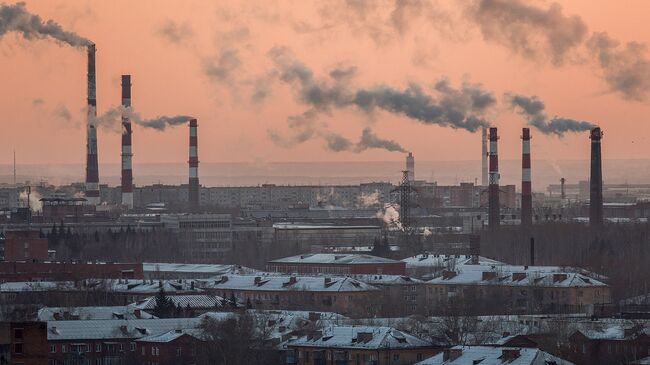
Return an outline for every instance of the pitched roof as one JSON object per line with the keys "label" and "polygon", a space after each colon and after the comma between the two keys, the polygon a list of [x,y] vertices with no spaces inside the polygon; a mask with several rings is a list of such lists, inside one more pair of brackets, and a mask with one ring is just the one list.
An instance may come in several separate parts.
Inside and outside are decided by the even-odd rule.
{"label": "pitched roof", "polygon": [[273,275],[257,276],[230,275],[221,277],[221,280],[208,280],[202,282],[201,287],[205,289],[220,290],[240,290],[263,291],[293,291],[298,290],[320,292],[353,292],[379,290],[375,287],[355,279],[348,277],[328,277]]}
{"label": "pitched roof", "polygon": [[[464,265],[457,267],[454,271],[449,271],[449,275],[441,275],[427,282],[433,284],[444,284],[457,285],[459,284],[517,286],[564,287],[586,287],[607,286],[606,284],[587,275],[582,273],[574,272],[555,266],[529,266],[507,265]],[[486,275],[483,273],[491,273]]]}
{"label": "pitched roof", "polygon": [[48,328],[47,335],[48,341],[67,340],[97,340],[120,339],[135,339],[153,335],[160,334],[173,330],[180,329],[191,329],[198,328],[201,318],[172,318],[170,319],[149,319],[127,320],[89,320],[67,321],[48,321]]}
{"label": "pitched roof", "polygon": [[143,263],[143,270],[146,275],[150,273],[196,273],[216,275],[221,275],[231,273],[254,273],[256,270],[246,267],[238,265],[214,264],[200,264],[178,263]]}
{"label": "pitched roof", "polygon": [[136,342],[147,342],[166,343],[171,342],[181,337],[186,336],[190,336],[199,339],[201,338],[201,329],[175,329],[163,333],[142,337],[136,340]]}
{"label": "pitched roof", "polygon": [[268,262],[271,264],[275,263],[290,264],[345,264],[349,265],[358,264],[397,263],[400,263],[400,261],[364,254],[346,254],[342,253],[338,254],[328,253],[316,253],[314,254],[305,254],[287,257],[270,261]]}
{"label": "pitched roof", "polygon": [[[208,295],[175,295],[167,297],[171,300],[175,307],[179,306],[182,308],[188,307],[192,309],[211,309],[223,307],[228,301],[220,296]],[[136,307],[143,310],[153,310],[156,305],[156,297],[153,296],[139,301],[135,305]]]}
{"label": "pitched roof", "polygon": [[[461,265],[467,265],[471,263],[471,255],[454,255],[434,254],[426,253],[424,254],[420,254],[402,259],[401,261],[405,262],[407,268],[445,268],[451,260],[454,262],[456,266]],[[499,261],[481,256],[479,256],[479,264],[486,265],[501,265],[505,263]]]}
{"label": "pitched roof", "polygon": [[38,312],[37,317],[39,321],[84,320],[96,319],[97,320],[122,319],[151,319],[156,317],[148,313],[140,311],[140,313],[136,314],[137,307],[133,305],[125,306],[101,306],[71,307],[47,307],[41,308]]}
{"label": "pitched roof", "polygon": [[307,335],[288,342],[286,346],[293,347],[314,347],[362,349],[389,349],[427,347],[432,347],[431,343],[418,338],[390,327],[356,326],[330,326],[317,333]]}
{"label": "pitched roof", "polygon": [[[572,363],[561,359],[541,350],[534,348],[506,347],[472,346],[456,346],[451,349],[452,352],[456,351],[460,352],[458,357],[452,359],[444,360],[447,350],[432,357],[416,364],[417,365],[473,365],[477,364],[484,365],[499,365],[503,364],[514,365],[547,365],[551,364],[560,365],[571,365]],[[511,351],[512,357],[504,356],[504,351]]]}

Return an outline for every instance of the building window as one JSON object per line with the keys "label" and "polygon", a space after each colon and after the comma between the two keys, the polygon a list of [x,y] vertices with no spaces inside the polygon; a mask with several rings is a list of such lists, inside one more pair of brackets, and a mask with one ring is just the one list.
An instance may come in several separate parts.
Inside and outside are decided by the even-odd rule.
{"label": "building window", "polygon": [[400,354],[393,354],[393,360],[395,361],[399,361],[400,356],[398,355]]}
{"label": "building window", "polygon": [[17,340],[22,340],[23,338],[23,329],[21,328],[18,328],[14,329],[14,338]]}
{"label": "building window", "polygon": [[176,355],[177,357],[181,357],[182,355],[182,348],[180,347],[179,346],[176,350]]}
{"label": "building window", "polygon": [[422,353],[417,353],[416,358],[417,361],[419,361],[423,360],[423,356]]}
{"label": "building window", "polygon": [[146,354],[146,347],[143,345],[141,348],[141,354],[144,355]]}
{"label": "building window", "polygon": [[23,344],[21,343],[15,343],[14,346],[14,353],[17,354],[22,354],[23,352]]}
{"label": "building window", "polygon": [[101,345],[102,344],[99,343],[95,344],[95,352],[101,352]]}
{"label": "building window", "polygon": [[66,353],[67,351],[66,345],[61,345],[61,351],[62,353]]}
{"label": "building window", "polygon": [[130,351],[135,351],[136,349],[136,344],[133,342],[131,342],[130,345]]}
{"label": "building window", "polygon": [[121,343],[119,345],[119,351],[122,352],[124,351],[124,345],[125,344]]}
{"label": "building window", "polygon": [[50,353],[56,353],[56,345],[50,345]]}

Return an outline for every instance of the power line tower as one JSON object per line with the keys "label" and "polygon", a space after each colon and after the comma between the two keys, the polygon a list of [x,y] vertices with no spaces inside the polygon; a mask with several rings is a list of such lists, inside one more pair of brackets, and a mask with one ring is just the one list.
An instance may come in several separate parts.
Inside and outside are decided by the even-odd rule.
{"label": "power line tower", "polygon": [[400,197],[400,221],[404,230],[408,229],[410,226],[410,210],[411,192],[411,188],[408,170],[404,170],[402,179],[399,187]]}

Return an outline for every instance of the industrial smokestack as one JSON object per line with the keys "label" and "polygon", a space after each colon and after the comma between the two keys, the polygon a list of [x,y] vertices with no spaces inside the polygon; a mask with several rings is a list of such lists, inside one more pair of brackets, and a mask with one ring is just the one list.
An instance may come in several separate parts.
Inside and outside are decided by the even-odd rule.
{"label": "industrial smokestack", "polygon": [[492,230],[498,228],[500,224],[500,213],[499,190],[499,181],[498,160],[497,143],[498,139],[497,132],[497,128],[491,127],[489,130],[490,149],[489,154],[489,187],[488,192],[489,196],[488,207],[489,211],[488,212],[489,226]]}
{"label": "industrial smokestack", "polygon": [[601,139],[603,134],[600,128],[596,127],[591,130],[590,138],[591,140],[591,166],[590,189],[590,226],[595,227],[599,227],[603,225],[603,211],[602,174]]}
{"label": "industrial smokestack", "polygon": [[482,186],[488,186],[489,182],[488,156],[488,130],[485,126],[482,129],[482,156],[481,160],[482,164],[481,176]]}
{"label": "industrial smokestack", "polygon": [[194,210],[199,207],[199,188],[198,165],[199,164],[198,157],[198,137],[197,130],[198,124],[196,119],[191,119],[189,122],[189,129],[190,133],[189,142],[189,189],[188,200],[190,209]]}
{"label": "industrial smokestack", "polygon": [[99,182],[98,160],[97,139],[97,132],[95,124],[96,110],[96,86],[95,63],[95,45],[92,44],[87,47],[88,62],[87,81],[87,104],[88,108],[87,115],[87,156],[86,173],[85,194],[88,204],[98,205],[100,203]]}
{"label": "industrial smokestack", "polygon": [[534,266],[535,264],[535,242],[533,237],[531,237],[530,240],[530,266]]}
{"label": "industrial smokestack", "polygon": [[406,158],[406,169],[408,173],[408,179],[411,183],[415,181],[415,173],[414,169],[415,169],[414,157],[411,151],[408,155]]}
{"label": "industrial smokestack", "polygon": [[560,180],[561,186],[560,185],[561,191],[561,198],[562,200],[566,199],[565,183],[566,181],[564,177],[563,176]]}
{"label": "industrial smokestack", "polygon": [[530,138],[530,132],[529,128],[522,128],[522,184],[521,189],[522,193],[521,198],[521,225],[524,227],[530,227],[532,224],[532,199],[531,176]]}
{"label": "industrial smokestack", "polygon": [[[133,185],[132,162],[132,131],[131,122],[128,116],[123,112],[122,119],[122,143],[121,147],[122,157],[121,183],[122,199],[122,205],[126,206],[129,210],[133,208]],[[122,105],[125,109],[131,107],[131,75],[122,75],[122,80],[121,84],[122,88]]]}

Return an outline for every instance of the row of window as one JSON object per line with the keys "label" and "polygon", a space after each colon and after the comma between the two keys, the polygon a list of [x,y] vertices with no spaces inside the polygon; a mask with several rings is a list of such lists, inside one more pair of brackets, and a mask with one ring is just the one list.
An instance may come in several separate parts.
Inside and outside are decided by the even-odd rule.
{"label": "row of window", "polygon": [[[93,352],[93,348],[92,344],[82,343],[80,344],[69,344],[71,345],[63,344],[58,345],[56,344],[50,344],[50,353],[57,353],[58,350],[62,353],[86,353]],[[102,352],[103,348],[107,352],[124,352],[124,343],[114,344],[105,344],[102,347],[102,343],[95,343],[94,346],[94,352]],[[129,351],[136,351],[136,343],[132,341],[129,345]]]}

